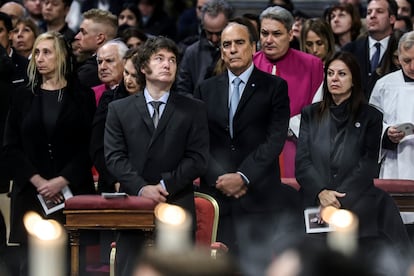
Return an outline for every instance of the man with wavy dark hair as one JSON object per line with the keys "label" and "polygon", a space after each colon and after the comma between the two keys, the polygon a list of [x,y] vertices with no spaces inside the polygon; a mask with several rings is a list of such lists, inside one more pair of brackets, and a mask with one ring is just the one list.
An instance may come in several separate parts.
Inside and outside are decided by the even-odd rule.
{"label": "man with wavy dark hair", "polygon": [[[195,233],[195,212],[193,188],[193,180],[203,174],[206,170],[209,145],[207,116],[204,104],[200,101],[179,94],[171,88],[176,78],[178,48],[172,40],[164,37],[155,37],[147,40],[142,49],[138,54],[137,68],[141,68],[138,74],[141,79],[145,79],[145,87],[143,92],[109,103],[105,129],[104,142],[105,158],[109,172],[120,182],[120,191],[132,195],[145,197],[158,202],[164,202],[177,205],[188,211],[193,216],[193,233]],[[131,232],[121,231],[117,240],[117,261],[118,275],[130,276],[135,263],[135,259],[143,243],[144,234],[136,231]]]}

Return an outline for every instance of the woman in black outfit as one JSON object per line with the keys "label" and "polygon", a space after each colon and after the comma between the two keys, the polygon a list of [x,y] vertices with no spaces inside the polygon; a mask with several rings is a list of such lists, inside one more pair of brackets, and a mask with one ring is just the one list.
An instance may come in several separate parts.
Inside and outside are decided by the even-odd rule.
{"label": "woman in black outfit", "polygon": [[[34,211],[48,218],[53,218],[64,224],[64,217],[61,210],[46,216],[37,197],[38,193],[46,199],[58,203],[64,200],[59,191],[68,186],[73,194],[94,193],[93,181],[91,171],[91,163],[88,153],[88,148],[90,136],[91,122],[95,107],[94,96],[92,90],[84,89],[73,78],[70,55],[70,51],[61,35],[56,32],[48,32],[41,35],[36,39],[28,69],[29,86],[18,89],[13,96],[7,121],[4,141],[6,156],[11,166],[14,180],[11,196],[11,228],[9,242],[20,243],[23,255],[26,251],[27,234],[23,225],[23,215],[29,211]],[[25,265],[24,257],[21,265]]]}
{"label": "woman in black outfit", "polygon": [[382,113],[365,102],[357,62],[350,53],[337,53],[325,65],[325,79],[323,87],[323,101],[304,108],[302,112],[300,132],[296,157],[296,177],[300,185],[305,207],[314,206],[343,208],[351,211],[359,217],[359,237],[361,242],[372,241],[395,245],[400,249],[409,245],[409,239],[396,206],[388,194],[374,186],[373,179],[378,177],[379,168],[378,163],[382,125]]}

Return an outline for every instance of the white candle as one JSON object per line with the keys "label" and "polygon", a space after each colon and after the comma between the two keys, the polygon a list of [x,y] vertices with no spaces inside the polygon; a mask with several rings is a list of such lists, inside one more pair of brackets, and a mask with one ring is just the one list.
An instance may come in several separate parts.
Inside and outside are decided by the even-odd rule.
{"label": "white candle", "polygon": [[334,230],[328,234],[327,241],[331,249],[338,251],[344,254],[349,256],[355,253],[357,249],[358,245],[358,220],[356,216],[349,211],[342,209],[338,209],[331,215],[329,220],[329,224],[333,226]]}
{"label": "white candle", "polygon": [[164,203],[160,203],[155,207],[156,225],[156,249],[162,252],[182,252],[191,249],[191,223],[192,221],[190,215],[182,208],[178,206]]}
{"label": "white candle", "polygon": [[66,252],[67,236],[63,227],[57,222],[53,220],[44,220],[37,213],[30,212],[25,215],[24,219],[24,223],[29,235],[28,239],[29,247],[29,276],[61,276],[66,275]]}

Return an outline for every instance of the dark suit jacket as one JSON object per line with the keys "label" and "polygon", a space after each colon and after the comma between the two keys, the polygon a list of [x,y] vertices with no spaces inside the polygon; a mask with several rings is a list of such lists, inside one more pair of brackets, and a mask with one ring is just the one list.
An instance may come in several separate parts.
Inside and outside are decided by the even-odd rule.
{"label": "dark suit jacket", "polygon": [[3,140],[5,124],[9,108],[9,103],[10,95],[14,95],[14,87],[11,85],[10,80],[12,76],[14,66],[5,49],[0,45],[0,149],[0,193],[6,193],[9,191],[10,183],[10,177],[9,170],[7,164],[8,162],[5,160],[3,152]]}
{"label": "dark suit jacket", "polygon": [[179,205],[194,213],[193,180],[205,172],[208,153],[208,134],[207,119],[204,104],[197,100],[171,92],[167,103],[158,125],[155,130],[149,114],[144,94],[140,93],[110,103],[106,123],[104,141],[105,157],[108,169],[118,180],[121,184],[121,190],[135,196],[143,186],[150,184],[156,184],[163,180],[169,193],[167,202]]}
{"label": "dark suit jacket", "polygon": [[27,70],[28,64],[28,59],[16,53],[15,49],[11,57],[12,62],[14,65],[13,73],[11,77],[11,81],[14,86],[17,87],[22,86],[26,86],[28,82]]}
{"label": "dark suit jacket", "polygon": [[346,208],[351,208],[364,192],[373,187],[373,178],[378,177],[378,158],[382,127],[382,114],[376,109],[368,105],[363,105],[358,115],[356,122],[347,122],[345,137],[343,143],[346,147],[340,163],[342,164],[335,179],[339,185],[334,188],[330,182],[331,177],[330,156],[330,146],[331,142],[330,133],[330,127],[331,121],[328,113],[320,122],[317,116],[319,109],[319,103],[316,103],[311,106],[305,107],[302,112],[300,132],[296,157],[296,177],[304,193],[305,206],[314,206],[318,204],[317,197],[320,191],[324,189],[331,189],[346,193],[346,197],[340,200],[342,205]]}
{"label": "dark suit jacket", "polygon": [[206,103],[208,115],[210,136],[210,155],[207,173],[201,179],[201,189],[211,194],[219,200],[221,214],[228,213],[232,199],[222,195],[215,187],[217,177],[226,173],[241,171],[249,180],[248,193],[240,198],[240,202],[246,211],[257,211],[274,210],[284,206],[282,202],[286,199],[282,196],[282,190],[278,157],[282,150],[286,138],[290,114],[287,90],[287,83],[282,79],[260,71],[255,67],[240,99],[234,118],[234,139],[230,137],[229,130],[228,91],[229,87],[228,72],[203,81],[195,91],[195,96]]}
{"label": "dark suit jacket", "polygon": [[80,81],[83,85],[89,88],[91,88],[99,85],[102,84],[98,76],[98,67],[95,54],[87,59],[82,63],[78,65],[77,70],[77,74]]}
{"label": "dark suit jacket", "polygon": [[[7,159],[12,169],[14,182],[12,192],[11,241],[18,242],[25,242],[25,237],[22,217],[29,209],[42,214],[42,210],[36,196],[37,190],[29,180],[33,175],[38,174],[47,179],[59,176],[63,176],[70,182],[69,186],[74,194],[93,193],[94,191],[91,169],[91,163],[88,153],[90,134],[91,114],[94,110],[93,92],[83,90],[78,87],[69,86],[64,92],[61,109],[59,113],[53,135],[49,139],[43,123],[41,100],[41,96],[35,95],[30,88],[22,88],[18,89],[12,101],[5,131],[4,144]],[[63,222],[63,217],[56,217],[59,221]]]}
{"label": "dark suit jacket", "polygon": [[386,52],[384,54],[380,62],[379,67],[372,75],[370,71],[371,70],[368,39],[368,36],[359,39],[355,41],[349,43],[344,46],[341,50],[352,53],[356,58],[359,64],[361,74],[361,78],[365,96],[367,101],[369,100],[372,90],[377,80],[383,76],[398,69],[392,61],[392,57],[395,50],[397,49],[398,43],[393,35],[391,35]]}

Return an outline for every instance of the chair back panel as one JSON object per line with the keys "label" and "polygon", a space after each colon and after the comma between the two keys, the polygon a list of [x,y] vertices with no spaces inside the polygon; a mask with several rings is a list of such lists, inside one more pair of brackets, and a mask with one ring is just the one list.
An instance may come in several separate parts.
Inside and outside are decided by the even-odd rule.
{"label": "chair back panel", "polygon": [[216,241],[217,229],[218,225],[219,213],[219,207],[216,200],[212,197],[206,194],[195,192],[195,205],[197,222],[196,237],[196,245],[206,246],[210,247],[210,245]]}

